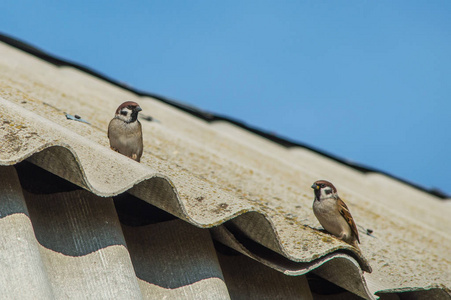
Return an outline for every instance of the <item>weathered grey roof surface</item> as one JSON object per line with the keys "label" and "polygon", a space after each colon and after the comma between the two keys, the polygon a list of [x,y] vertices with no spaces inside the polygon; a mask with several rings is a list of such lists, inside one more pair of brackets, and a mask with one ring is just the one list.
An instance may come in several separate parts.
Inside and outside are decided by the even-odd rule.
{"label": "weathered grey roof surface", "polygon": [[[89,191],[83,198],[115,196],[125,191],[198,227],[211,229],[215,239],[248,256],[285,274],[300,275],[314,270],[318,275],[367,299],[377,292],[432,290],[442,295],[446,295],[451,281],[451,206],[437,197],[381,174],[360,172],[327,157],[304,148],[287,148],[226,121],[210,123],[153,98],[140,96],[72,67],[59,67],[0,42],[0,165],[13,165],[26,160]],[[310,186],[316,179],[326,179],[333,182],[348,205],[360,229],[362,255],[349,245],[321,232],[311,209],[313,197]],[[161,122],[149,122],[142,119],[145,148],[141,163],[137,163],[109,149],[106,128],[118,105],[126,100],[137,101],[143,109],[143,114],[155,117]],[[46,277],[41,272],[49,250],[41,243],[38,250],[26,250],[35,253],[27,259],[38,275],[29,275],[36,286],[44,287],[60,281],[61,292],[65,293],[64,276]],[[7,223],[0,218],[0,225],[16,231],[15,222],[27,222],[23,215],[11,214]],[[108,256],[121,260],[131,258],[120,254],[126,243],[119,243],[102,251],[118,251]],[[78,257],[76,262],[65,256],[68,268],[83,268],[83,256]],[[65,113],[79,115],[91,124],[66,119]],[[157,287],[141,287],[141,294],[152,293]],[[136,292],[136,281],[130,280],[130,293]],[[130,271],[117,281],[135,276]],[[218,280],[217,291],[226,288]],[[372,236],[365,234],[368,227],[374,231]],[[27,233],[30,239],[34,230],[30,228]],[[371,264],[372,274],[361,272],[369,269]],[[135,234],[126,235],[132,242]],[[80,197],[81,191],[70,197]],[[39,292],[48,293],[43,287]]]}

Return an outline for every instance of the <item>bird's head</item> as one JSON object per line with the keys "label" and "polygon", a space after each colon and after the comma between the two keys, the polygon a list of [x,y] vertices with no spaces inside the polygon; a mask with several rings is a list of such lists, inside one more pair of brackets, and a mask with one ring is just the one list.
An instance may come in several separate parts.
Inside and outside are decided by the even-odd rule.
{"label": "bird's head", "polygon": [[142,110],[140,106],[135,102],[131,101],[129,101],[122,103],[117,109],[115,115],[115,117],[127,123],[135,122],[137,120],[138,114]]}
{"label": "bird's head", "polygon": [[315,199],[319,200],[319,201],[330,198],[338,198],[337,190],[332,183],[329,182],[325,180],[317,180],[319,181],[315,181],[311,187],[312,188],[314,189]]}

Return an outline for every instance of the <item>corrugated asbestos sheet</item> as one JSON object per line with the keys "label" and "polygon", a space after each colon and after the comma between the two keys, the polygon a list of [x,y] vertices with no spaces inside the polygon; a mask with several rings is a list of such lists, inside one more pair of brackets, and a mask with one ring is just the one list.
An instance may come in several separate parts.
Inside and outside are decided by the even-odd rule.
{"label": "corrugated asbestos sheet", "polygon": [[[138,95],[73,67],[58,66],[0,42],[0,254],[2,294],[9,298],[60,299],[72,298],[119,299],[150,298],[235,299],[312,299],[351,299],[352,295],[368,299],[378,296],[382,298],[450,299],[451,265],[451,205],[438,197],[378,173],[364,173],[306,148],[287,148],[226,121],[208,122],[153,98]],[[310,186],[317,178],[333,181],[350,208],[360,230],[362,253],[321,231],[311,209],[313,196]],[[106,133],[108,124],[118,105],[126,100],[137,101],[143,109],[142,116],[151,115],[159,122],[142,120],[145,147],[141,164],[110,150]],[[66,118],[66,114],[82,116],[89,124]]]}

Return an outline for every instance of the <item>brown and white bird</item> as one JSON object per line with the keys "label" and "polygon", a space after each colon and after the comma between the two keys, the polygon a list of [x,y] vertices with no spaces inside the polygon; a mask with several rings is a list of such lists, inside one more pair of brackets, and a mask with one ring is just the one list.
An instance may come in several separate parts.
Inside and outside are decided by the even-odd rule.
{"label": "brown and white bird", "polygon": [[136,102],[128,101],[121,104],[117,109],[114,117],[110,122],[108,128],[108,136],[111,149],[131,158],[139,162],[143,152],[143,146],[142,129],[141,124],[138,120],[138,113],[143,110]]}
{"label": "brown and white bird", "polygon": [[314,190],[315,198],[313,204],[313,211],[316,217],[325,230],[342,240],[350,244],[360,250],[358,246],[360,242],[357,228],[353,218],[348,208],[338,195],[337,190],[332,183],[324,180],[318,180],[311,186]]}

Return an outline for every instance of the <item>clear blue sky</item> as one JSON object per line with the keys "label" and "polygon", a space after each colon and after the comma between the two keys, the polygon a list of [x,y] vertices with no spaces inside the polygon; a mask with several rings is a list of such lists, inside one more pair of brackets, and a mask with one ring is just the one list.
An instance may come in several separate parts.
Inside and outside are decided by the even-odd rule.
{"label": "clear blue sky", "polygon": [[106,75],[140,89],[194,105],[202,109],[236,118],[258,127],[327,151],[339,156],[377,168],[427,187],[437,187],[451,195],[451,1],[194,1],[16,1],[0,1],[0,31],[30,43],[57,56],[88,66]]}

